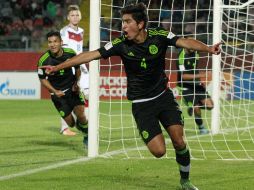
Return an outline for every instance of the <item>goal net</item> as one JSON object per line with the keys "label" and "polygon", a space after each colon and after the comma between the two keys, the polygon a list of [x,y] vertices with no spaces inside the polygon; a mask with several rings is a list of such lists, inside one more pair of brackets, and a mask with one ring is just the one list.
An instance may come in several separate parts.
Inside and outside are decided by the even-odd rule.
{"label": "goal net", "polygon": [[[240,6],[247,2],[228,0],[224,0],[222,4],[230,6],[217,10],[221,16],[222,20],[220,24],[221,38],[223,42],[219,75],[219,111],[220,109],[218,128],[219,133],[215,134],[211,133],[211,129],[212,115],[211,111],[202,110],[202,116],[204,125],[209,129],[210,133],[205,135],[200,135],[199,131],[195,123],[194,117],[187,114],[187,107],[184,103],[182,96],[176,84],[177,74],[176,63],[179,50],[173,47],[168,47],[166,59],[166,72],[169,78],[169,86],[173,91],[182,109],[185,119],[185,131],[186,141],[191,151],[192,159],[254,159],[254,105],[254,76],[252,75],[253,65],[253,58],[254,4],[252,3],[244,7],[237,7],[231,8],[232,5]],[[119,57],[112,57],[108,59],[100,61],[100,87],[99,92],[100,96],[99,111],[99,155],[107,157],[128,158],[153,158],[147,149],[140,137],[133,117],[131,111],[131,103],[126,98],[126,79],[124,69]],[[154,28],[159,26],[171,31],[177,35],[186,37],[190,34],[199,40],[209,45],[213,45],[213,21],[218,18],[213,18],[213,0],[197,0],[193,1],[181,0],[142,0],[148,6],[149,22],[148,27]],[[101,38],[100,45],[103,46],[108,42],[121,35],[121,25],[120,10],[127,2],[127,0],[101,0],[100,34]],[[200,53],[199,62],[197,69],[201,72],[206,72],[206,77],[200,79],[210,94],[214,93],[212,82],[212,57],[208,54]],[[167,143],[167,158],[175,157],[174,149],[168,136],[164,131],[164,135]]]}

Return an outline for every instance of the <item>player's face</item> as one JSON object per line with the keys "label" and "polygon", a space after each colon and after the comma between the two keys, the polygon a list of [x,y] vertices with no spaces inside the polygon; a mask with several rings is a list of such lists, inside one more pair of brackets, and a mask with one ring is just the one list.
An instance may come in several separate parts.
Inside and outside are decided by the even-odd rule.
{"label": "player's face", "polygon": [[68,19],[70,23],[71,24],[75,26],[77,26],[81,19],[81,15],[80,11],[76,10],[72,10],[74,11],[70,11],[67,18],[68,18]]}
{"label": "player's face", "polygon": [[62,42],[60,38],[56,36],[52,36],[48,38],[48,46],[51,53],[58,55],[61,51]]}
{"label": "player's face", "polygon": [[125,37],[129,40],[133,40],[135,41],[140,33],[140,32],[143,28],[143,24],[144,24],[143,22],[139,23],[138,23],[133,19],[131,14],[124,14],[122,17],[122,30],[124,33]]}

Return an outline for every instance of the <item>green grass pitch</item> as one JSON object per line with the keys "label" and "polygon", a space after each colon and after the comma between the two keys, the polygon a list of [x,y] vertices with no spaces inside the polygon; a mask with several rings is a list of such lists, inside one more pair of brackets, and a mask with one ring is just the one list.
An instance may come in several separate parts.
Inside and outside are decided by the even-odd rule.
{"label": "green grass pitch", "polygon": [[[45,190],[85,189],[92,190],[174,190],[179,189],[179,177],[177,164],[175,162],[170,143],[168,145],[169,152],[167,158],[157,159],[151,157],[147,150],[141,150],[139,153],[133,152],[124,153],[107,158],[102,157],[90,159],[86,158],[87,152],[82,145],[82,135],[80,134],[74,137],[67,137],[59,135],[59,128],[60,122],[59,117],[53,106],[49,100],[38,100],[33,101],[29,100],[20,101],[14,100],[0,100],[0,190]],[[193,150],[192,154],[195,159],[192,162],[191,177],[192,182],[201,190],[245,190],[253,188],[254,165],[253,158],[254,157],[253,146],[253,141],[249,140],[254,136],[253,130],[250,130],[243,138],[241,146],[235,142],[230,143],[230,139],[235,139],[235,133],[220,135],[213,137],[209,136],[188,140],[190,146]],[[123,149],[123,142],[112,142],[110,148],[107,141],[110,137],[114,140],[122,132],[112,130],[110,135],[106,132],[110,131],[106,128],[109,123],[114,127],[117,128],[119,124],[115,119],[110,118],[105,114],[110,109],[111,113],[117,115],[118,111],[114,111],[115,108],[110,108],[102,103],[101,107],[100,124],[102,127],[100,133],[102,140],[100,150],[103,155],[106,151],[110,152]],[[142,147],[144,146],[135,130],[130,129],[130,134],[125,134],[124,140],[124,144],[129,147]],[[215,145],[219,153],[213,153],[198,151],[201,147],[211,151],[211,138],[217,142]],[[122,122],[126,127],[133,122],[128,114],[131,113],[127,104],[126,115],[126,121]],[[190,130],[186,128],[187,139],[195,134],[195,130]],[[222,152],[226,148],[237,151],[232,153],[228,152]],[[186,117],[186,125],[192,124],[190,118]],[[229,140],[227,145],[219,139],[225,139]],[[236,158],[231,160],[221,160],[220,156],[224,158]],[[239,151],[244,148],[245,152]],[[139,158],[144,156],[144,160]],[[241,134],[238,133],[238,139]],[[252,159],[244,159],[248,157]]]}

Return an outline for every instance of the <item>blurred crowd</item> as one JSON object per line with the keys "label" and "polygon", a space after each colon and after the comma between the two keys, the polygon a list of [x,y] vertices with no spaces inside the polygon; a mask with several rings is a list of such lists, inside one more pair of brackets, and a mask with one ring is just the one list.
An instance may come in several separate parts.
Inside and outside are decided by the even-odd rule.
{"label": "blurred crowd", "polygon": [[[212,30],[212,24],[207,25],[212,18],[211,8],[212,4],[212,0],[201,0],[193,2],[194,1],[174,0],[140,0],[137,2],[142,2],[146,4],[148,8],[149,21],[148,26],[150,28],[162,27],[177,34],[182,35],[192,33],[206,34]],[[113,35],[117,35],[121,29],[120,9],[125,5],[123,4],[135,2],[138,0],[113,0],[113,17],[114,19],[110,22],[106,22],[107,19],[101,19],[102,33],[102,40],[107,40],[107,33],[109,32],[106,28],[110,27],[110,24],[113,31]]]}
{"label": "blurred crowd", "polygon": [[[0,0],[0,49],[22,49],[29,47],[37,50],[44,39],[45,33],[51,30],[61,28],[65,19],[67,6],[71,4],[75,4],[80,5],[82,0]],[[200,0],[196,1],[176,0],[138,0],[138,2],[144,2],[149,9],[149,22],[148,27],[152,28],[160,26],[179,35],[184,35],[192,33],[196,33],[196,38],[206,43],[211,43],[212,34],[213,10],[212,12],[213,0]],[[110,0],[113,4],[112,9],[112,19],[103,16],[102,12],[101,23],[101,40],[105,42],[110,39],[110,33],[113,37],[117,37],[121,32],[121,27],[120,10],[126,3],[137,2],[137,0]],[[253,30],[254,14],[254,8],[250,8],[249,11],[251,23],[247,26],[243,24],[237,26],[240,28]],[[224,5],[230,3],[229,0],[223,0]],[[245,2],[247,0],[241,0],[241,2]],[[253,35],[251,35],[251,40],[253,40]],[[35,45],[39,46],[36,49]]]}
{"label": "blurred crowd", "polygon": [[[213,24],[213,0],[200,0],[196,1],[176,0],[112,0],[113,4],[113,9],[112,14],[114,19],[107,22],[106,17],[101,19],[101,32],[102,40],[109,40],[108,35],[110,31],[107,28],[113,29],[111,33],[115,38],[120,33],[121,27],[120,11],[122,7],[126,4],[134,2],[142,2],[146,4],[148,8],[148,12],[149,20],[148,27],[151,28],[162,27],[178,35],[182,36],[186,36],[194,34],[197,39],[202,41],[208,44],[212,44]],[[243,31],[247,30],[251,32],[254,28],[253,26],[254,20],[254,6],[252,9],[250,6],[249,10],[245,9],[238,11],[235,9],[230,12],[224,12],[224,19],[231,28],[232,26],[232,31],[229,31],[227,26],[222,26],[227,33],[231,33],[235,32],[234,28],[238,28]],[[231,1],[233,0],[222,0],[224,4],[244,3],[248,0]],[[246,38],[246,36],[244,32],[236,37],[240,38]],[[247,35],[249,40],[253,40],[253,32]],[[249,12],[249,17],[248,22],[244,22],[246,17],[246,12]],[[232,22],[236,16],[240,19],[236,22]],[[230,21],[228,17],[232,17]]]}
{"label": "blurred crowd", "polygon": [[9,46],[7,48],[14,48],[16,49],[21,48],[25,48],[25,46],[31,46],[30,43],[38,41],[46,32],[55,28],[59,28],[65,19],[64,17],[66,14],[66,7],[71,4],[79,4],[81,0],[6,0],[0,0],[0,38],[5,39],[0,41],[0,49],[6,48],[5,46]]}

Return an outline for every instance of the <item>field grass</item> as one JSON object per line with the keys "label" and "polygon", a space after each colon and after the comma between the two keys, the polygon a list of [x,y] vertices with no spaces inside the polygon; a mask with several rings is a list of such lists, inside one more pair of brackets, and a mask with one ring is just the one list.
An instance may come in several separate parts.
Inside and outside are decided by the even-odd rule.
{"label": "field grass", "polygon": [[[125,119],[121,122],[117,121],[118,114],[117,108],[110,108],[106,103],[102,103],[101,107],[100,136],[101,141],[100,153],[105,156],[92,159],[86,158],[87,152],[82,145],[82,135],[80,134],[74,137],[67,137],[59,135],[59,128],[60,122],[58,115],[50,101],[46,100],[34,101],[25,100],[23,101],[10,101],[0,100],[0,190],[19,190],[26,189],[59,190],[70,189],[113,190],[118,189],[127,190],[131,189],[144,190],[150,190],[154,189],[163,190],[175,190],[179,188],[179,176],[172,149],[170,143],[168,145],[169,152],[166,157],[159,159],[152,158],[145,148],[138,135],[132,127],[128,128],[128,125],[133,125],[133,121],[129,115],[129,105],[126,103],[126,112],[122,113]],[[192,162],[191,179],[201,190],[208,190],[212,189],[221,190],[237,189],[241,190],[253,188],[254,165],[253,162],[254,155],[253,148],[253,130],[248,130],[247,134],[241,132],[236,136],[235,133],[228,133],[212,137],[210,135],[203,137],[197,136],[194,127],[186,129],[186,134],[189,144],[192,149],[192,155],[194,159]],[[138,147],[139,151],[124,151],[119,154],[106,156],[106,153],[111,153],[117,150],[121,150]],[[119,125],[123,126],[129,133],[122,136],[121,131],[118,131]],[[187,126],[191,124],[190,118],[186,117]],[[109,110],[116,118],[106,115]],[[234,136],[242,140],[238,142],[234,140]],[[214,145],[219,153],[214,150],[210,151]],[[118,135],[124,139],[117,140]],[[224,152],[225,148],[232,150]],[[228,144],[221,140],[228,140]],[[106,128],[110,124],[112,128]],[[205,151],[201,150],[205,147]]]}

